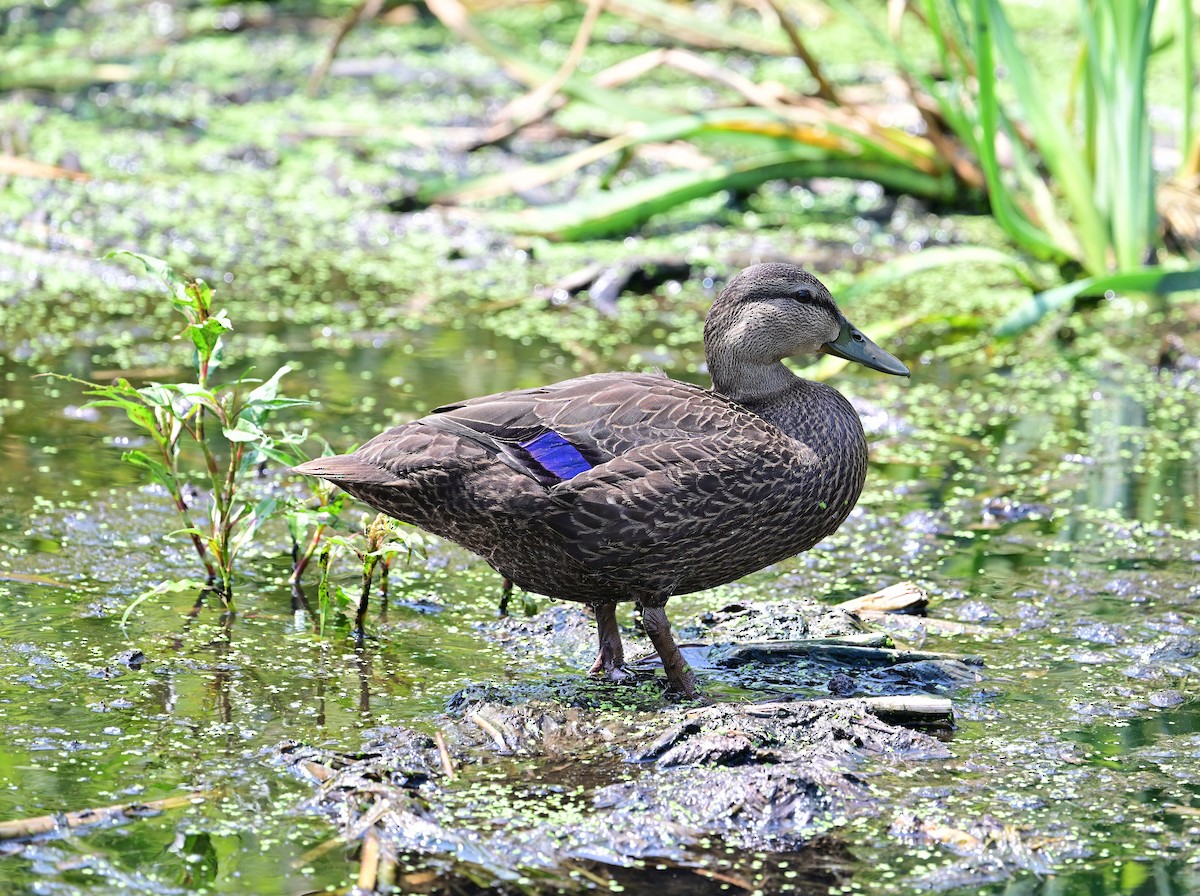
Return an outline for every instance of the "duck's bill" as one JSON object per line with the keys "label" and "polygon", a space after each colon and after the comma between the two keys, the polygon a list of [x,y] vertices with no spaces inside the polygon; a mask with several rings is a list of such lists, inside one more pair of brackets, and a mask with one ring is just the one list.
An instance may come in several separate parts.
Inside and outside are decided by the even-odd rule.
{"label": "duck's bill", "polygon": [[910,369],[895,357],[869,339],[851,323],[844,320],[838,338],[824,344],[823,352],[851,361],[859,363],[874,370],[898,376],[910,376]]}

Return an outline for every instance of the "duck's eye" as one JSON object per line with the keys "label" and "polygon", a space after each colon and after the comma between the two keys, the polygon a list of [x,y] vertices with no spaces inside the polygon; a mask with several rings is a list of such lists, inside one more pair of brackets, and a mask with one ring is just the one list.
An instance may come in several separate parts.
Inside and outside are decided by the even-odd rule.
{"label": "duck's eye", "polygon": [[799,287],[793,291],[793,298],[799,301],[811,301],[814,297],[811,289],[807,287]]}

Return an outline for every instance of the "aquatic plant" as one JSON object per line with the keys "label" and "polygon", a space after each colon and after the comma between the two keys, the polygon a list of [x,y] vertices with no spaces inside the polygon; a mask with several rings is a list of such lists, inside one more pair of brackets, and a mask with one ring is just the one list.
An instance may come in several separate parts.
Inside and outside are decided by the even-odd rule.
{"label": "aquatic plant", "polygon": [[[179,383],[151,383],[138,388],[122,377],[107,385],[69,377],[59,377],[84,385],[88,408],[119,408],[152,441],[152,450],[130,449],[122,453],[122,460],[140,469],[148,482],[161,486],[169,494],[183,525],[175,534],[187,535],[207,575],[203,584],[185,580],[160,585],[150,593],[183,590],[198,584],[218,594],[227,607],[232,606],[234,561],[266,521],[283,510],[274,495],[251,500],[245,487],[247,474],[269,459],[291,466],[304,457],[297,451],[306,434],[265,429],[269,416],[276,411],[309,404],[307,400],[280,395],[279,381],[291,368],[285,365],[264,381],[244,375],[231,382],[215,385],[209,380],[220,364],[222,338],[233,326],[225,310],[213,307],[213,288],[202,279],[183,278],[160,259],[121,250],[107,257],[126,256],[136,260],[166,285],[173,308],[183,316],[187,324],[177,338],[188,338],[194,347],[194,381]],[[207,483],[206,500],[198,502],[191,497],[188,483],[197,478]],[[187,465],[198,454],[199,471]]]}
{"label": "aquatic plant", "polygon": [[[611,157],[614,166],[599,190],[570,201],[509,215],[503,220],[514,229],[556,240],[588,239],[623,232],[683,202],[723,191],[746,191],[775,178],[827,176],[874,180],[893,190],[946,202],[960,193],[950,164],[927,138],[882,121],[874,106],[847,101],[824,75],[820,64],[785,14],[779,11],[777,33],[765,35],[731,26],[717,27],[693,12],[656,0],[605,3],[606,11],[699,47],[775,55],[793,53],[802,59],[817,86],[817,96],[809,96],[777,84],[759,84],[689,49],[654,49],[587,79],[575,71],[591,38],[597,4],[591,4],[566,63],[555,73],[512,46],[480,32],[459,0],[433,0],[428,7],[456,35],[494,58],[509,76],[531,89],[531,94],[503,109],[489,132],[497,141],[556,110],[556,95],[604,113],[587,128],[608,138],[566,156],[462,183],[428,183],[416,192],[418,202],[466,203],[510,195],[569,175],[588,165]],[[737,97],[723,107],[679,110],[630,99],[624,85],[668,68],[692,78],[714,92]],[[667,151],[678,141],[688,141],[706,154],[676,152],[679,169],[644,176],[631,183],[617,184],[614,179],[638,151]]]}
{"label": "aquatic plant", "polygon": [[[1152,33],[1157,0],[1117,3],[1079,1],[1080,45],[1074,70],[1060,84],[1037,76],[998,0],[909,0],[901,5],[918,19],[935,43],[941,71],[936,79],[904,54],[896,16],[890,34],[877,36],[893,53],[936,141],[948,145],[946,130],[977,164],[995,220],[1021,251],[1056,263],[1066,282],[1037,294],[1009,314],[997,328],[1002,335],[1020,332],[1054,309],[1069,308],[1077,296],[1119,291],[1173,292],[1200,289],[1200,268],[1172,270],[1157,263],[1159,244],[1151,147],[1152,131],[1146,103],[1147,71],[1155,46]],[[1180,82],[1181,142],[1185,148],[1195,140],[1192,118],[1192,17],[1188,3],[1179,3],[1171,20],[1186,77]],[[1004,147],[1012,159],[1001,164]]]}
{"label": "aquatic plant", "polygon": [[[248,497],[247,475],[269,460],[289,467],[309,459],[302,447],[309,434],[279,428],[267,429],[268,418],[275,411],[311,404],[310,400],[280,395],[280,379],[292,369],[284,364],[266,381],[243,375],[232,382],[213,385],[210,378],[220,365],[222,339],[233,327],[226,311],[213,307],[214,289],[203,280],[182,277],[160,259],[123,250],[107,255],[134,258],[166,285],[173,306],[187,321],[177,338],[189,338],[194,348],[194,382],[152,383],[138,388],[122,377],[108,386],[58,374],[53,376],[85,385],[86,408],[120,408],[154,443],[150,452],[135,448],[123,452],[121,459],[142,471],[147,481],[167,490],[183,525],[172,534],[188,536],[207,575],[204,581],[185,579],[163,582],[140,595],[125,611],[125,619],[144,600],[154,595],[196,589],[218,593],[227,609],[232,607],[234,560],[270,518],[284,518],[291,543],[292,570],[288,580],[295,610],[311,610],[300,581],[315,555],[319,560],[320,578],[314,624],[322,635],[338,609],[356,605],[354,632],[361,639],[372,580],[379,571],[385,611],[389,568],[396,555],[423,556],[425,543],[421,534],[381,516],[359,533],[347,517],[352,503],[349,496],[326,483],[308,478],[309,498]],[[331,581],[331,560],[341,549],[353,552],[362,564],[362,591],[357,599]],[[198,478],[207,484],[203,501],[195,501],[188,485]],[[200,469],[188,468],[188,459],[198,459]]]}
{"label": "aquatic plant", "polygon": [[[1013,336],[1055,310],[1071,310],[1077,297],[1123,291],[1170,293],[1200,289],[1200,268],[1167,263],[1154,205],[1155,177],[1150,156],[1151,130],[1145,96],[1156,1],[1109,3],[1079,0],[1080,52],[1065,89],[1037,78],[998,0],[893,0],[886,30],[849,0],[828,0],[849,21],[858,22],[894,60],[910,91],[910,126],[887,123],[901,108],[851,100],[828,77],[784,9],[770,2],[777,27],[753,34],[734,26],[717,28],[699,14],[658,1],[603,3],[606,12],[696,46],[760,55],[794,53],[807,68],[815,95],[800,94],[776,83],[757,83],[688,49],[655,49],[585,80],[577,70],[594,28],[599,5],[590,4],[567,60],[553,73],[495,37],[498,27],[482,33],[459,0],[434,0],[428,6],[453,33],[494,57],[505,72],[532,90],[497,116],[490,133],[498,140],[560,108],[555,98],[604,112],[603,120],[588,127],[605,138],[578,151],[519,169],[460,183],[426,184],[416,197],[427,202],[472,203],[539,186],[607,158],[615,160],[600,189],[563,203],[497,216],[514,229],[560,240],[588,239],[625,231],[682,202],[723,191],[742,192],[775,178],[840,177],[875,181],[892,190],[941,202],[984,199],[1017,250],[1004,263],[1029,282],[1025,256],[1055,263],[1059,279],[1032,284],[1034,294],[1000,321],[997,333]],[[632,102],[617,86],[668,67],[707,87],[698,96],[731,96],[724,107],[679,111]],[[618,185],[615,177],[635,153],[655,148],[657,159],[678,159],[678,168]],[[1194,69],[1193,29],[1189,3],[1175,3],[1169,20],[1185,74]],[[899,23],[915,18],[934,45],[939,72],[907,55]],[[1195,143],[1191,76],[1180,81],[1184,147]],[[690,153],[670,149],[678,140],[692,143]]]}
{"label": "aquatic plant", "polygon": [[[360,644],[365,634],[365,619],[374,577],[378,570],[380,581],[380,619],[386,618],[391,564],[401,554],[407,560],[425,556],[425,537],[420,531],[408,526],[402,526],[397,521],[381,513],[368,524],[359,538],[336,535],[312,543],[321,545],[318,561],[320,576],[318,587],[318,603],[315,618],[318,633],[323,634],[338,612],[355,607],[353,635]],[[361,563],[361,592],[355,597],[341,586],[334,584],[331,578],[332,561],[339,550],[350,550]],[[349,496],[343,492],[338,492],[338,501],[345,501]]]}

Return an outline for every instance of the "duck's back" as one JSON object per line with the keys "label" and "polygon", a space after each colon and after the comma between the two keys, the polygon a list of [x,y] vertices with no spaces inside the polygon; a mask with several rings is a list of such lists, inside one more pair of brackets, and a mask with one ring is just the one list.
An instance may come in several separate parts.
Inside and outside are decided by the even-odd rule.
{"label": "duck's back", "polygon": [[443,407],[428,416],[380,434],[352,454],[309,462],[301,470],[331,479],[377,509],[455,541],[476,552],[523,588],[550,596],[595,601],[681,594],[727,582],[812,546],[839,525],[859,495],[865,470],[865,441],[855,413],[837,393],[822,387],[805,399],[812,406],[790,408],[784,424],[801,423],[791,436],[767,419],[711,391],[656,375],[606,374],[578,378],[543,387],[491,395]]}

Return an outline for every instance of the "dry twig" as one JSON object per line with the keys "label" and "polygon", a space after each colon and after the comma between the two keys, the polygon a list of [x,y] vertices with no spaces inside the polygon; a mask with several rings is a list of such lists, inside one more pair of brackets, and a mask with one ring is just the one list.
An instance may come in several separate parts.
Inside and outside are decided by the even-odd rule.
{"label": "dry twig", "polygon": [[913,582],[900,582],[873,593],[850,599],[837,604],[837,608],[856,613],[864,611],[889,613],[906,612],[924,609],[928,602],[928,595]]}
{"label": "dry twig", "polygon": [[8,155],[0,155],[0,175],[7,175],[43,179],[59,179],[86,182],[91,180],[92,176],[84,172],[71,170],[57,166],[38,162],[18,156]]}
{"label": "dry twig", "polygon": [[576,33],[566,59],[553,76],[530,92],[508,103],[499,113],[497,122],[489,131],[487,142],[494,142],[507,136],[524,126],[542,118],[551,111],[551,102],[577,68],[591,39],[596,21],[605,4],[605,0],[589,0],[584,19]]}
{"label": "dry twig", "polygon": [[382,9],[384,0],[362,0],[340,21],[338,29],[322,57],[311,73],[306,90],[308,96],[312,97],[316,95],[328,72],[344,39],[360,21],[374,19]]}
{"label": "dry twig", "polygon": [[817,83],[817,96],[835,105],[842,105],[835,87],[825,77],[818,60],[809,51],[790,16],[780,7],[776,0],[765,0],[777,16],[780,26],[784,31],[799,57]]}
{"label": "dry twig", "polygon": [[439,731],[435,732],[434,738],[439,754],[443,769],[448,779],[453,781],[456,776],[453,760],[449,753],[443,732]]}
{"label": "dry twig", "polygon": [[215,795],[218,791],[196,791],[191,793],[147,802],[136,802],[0,822],[0,840],[24,839],[104,823],[120,823],[159,814],[164,811],[195,804]]}
{"label": "dry twig", "polygon": [[368,893],[375,892],[379,873],[380,859],[380,844],[378,831],[373,826],[366,833],[363,839],[360,857],[360,867],[357,879],[357,887],[361,892]]}

